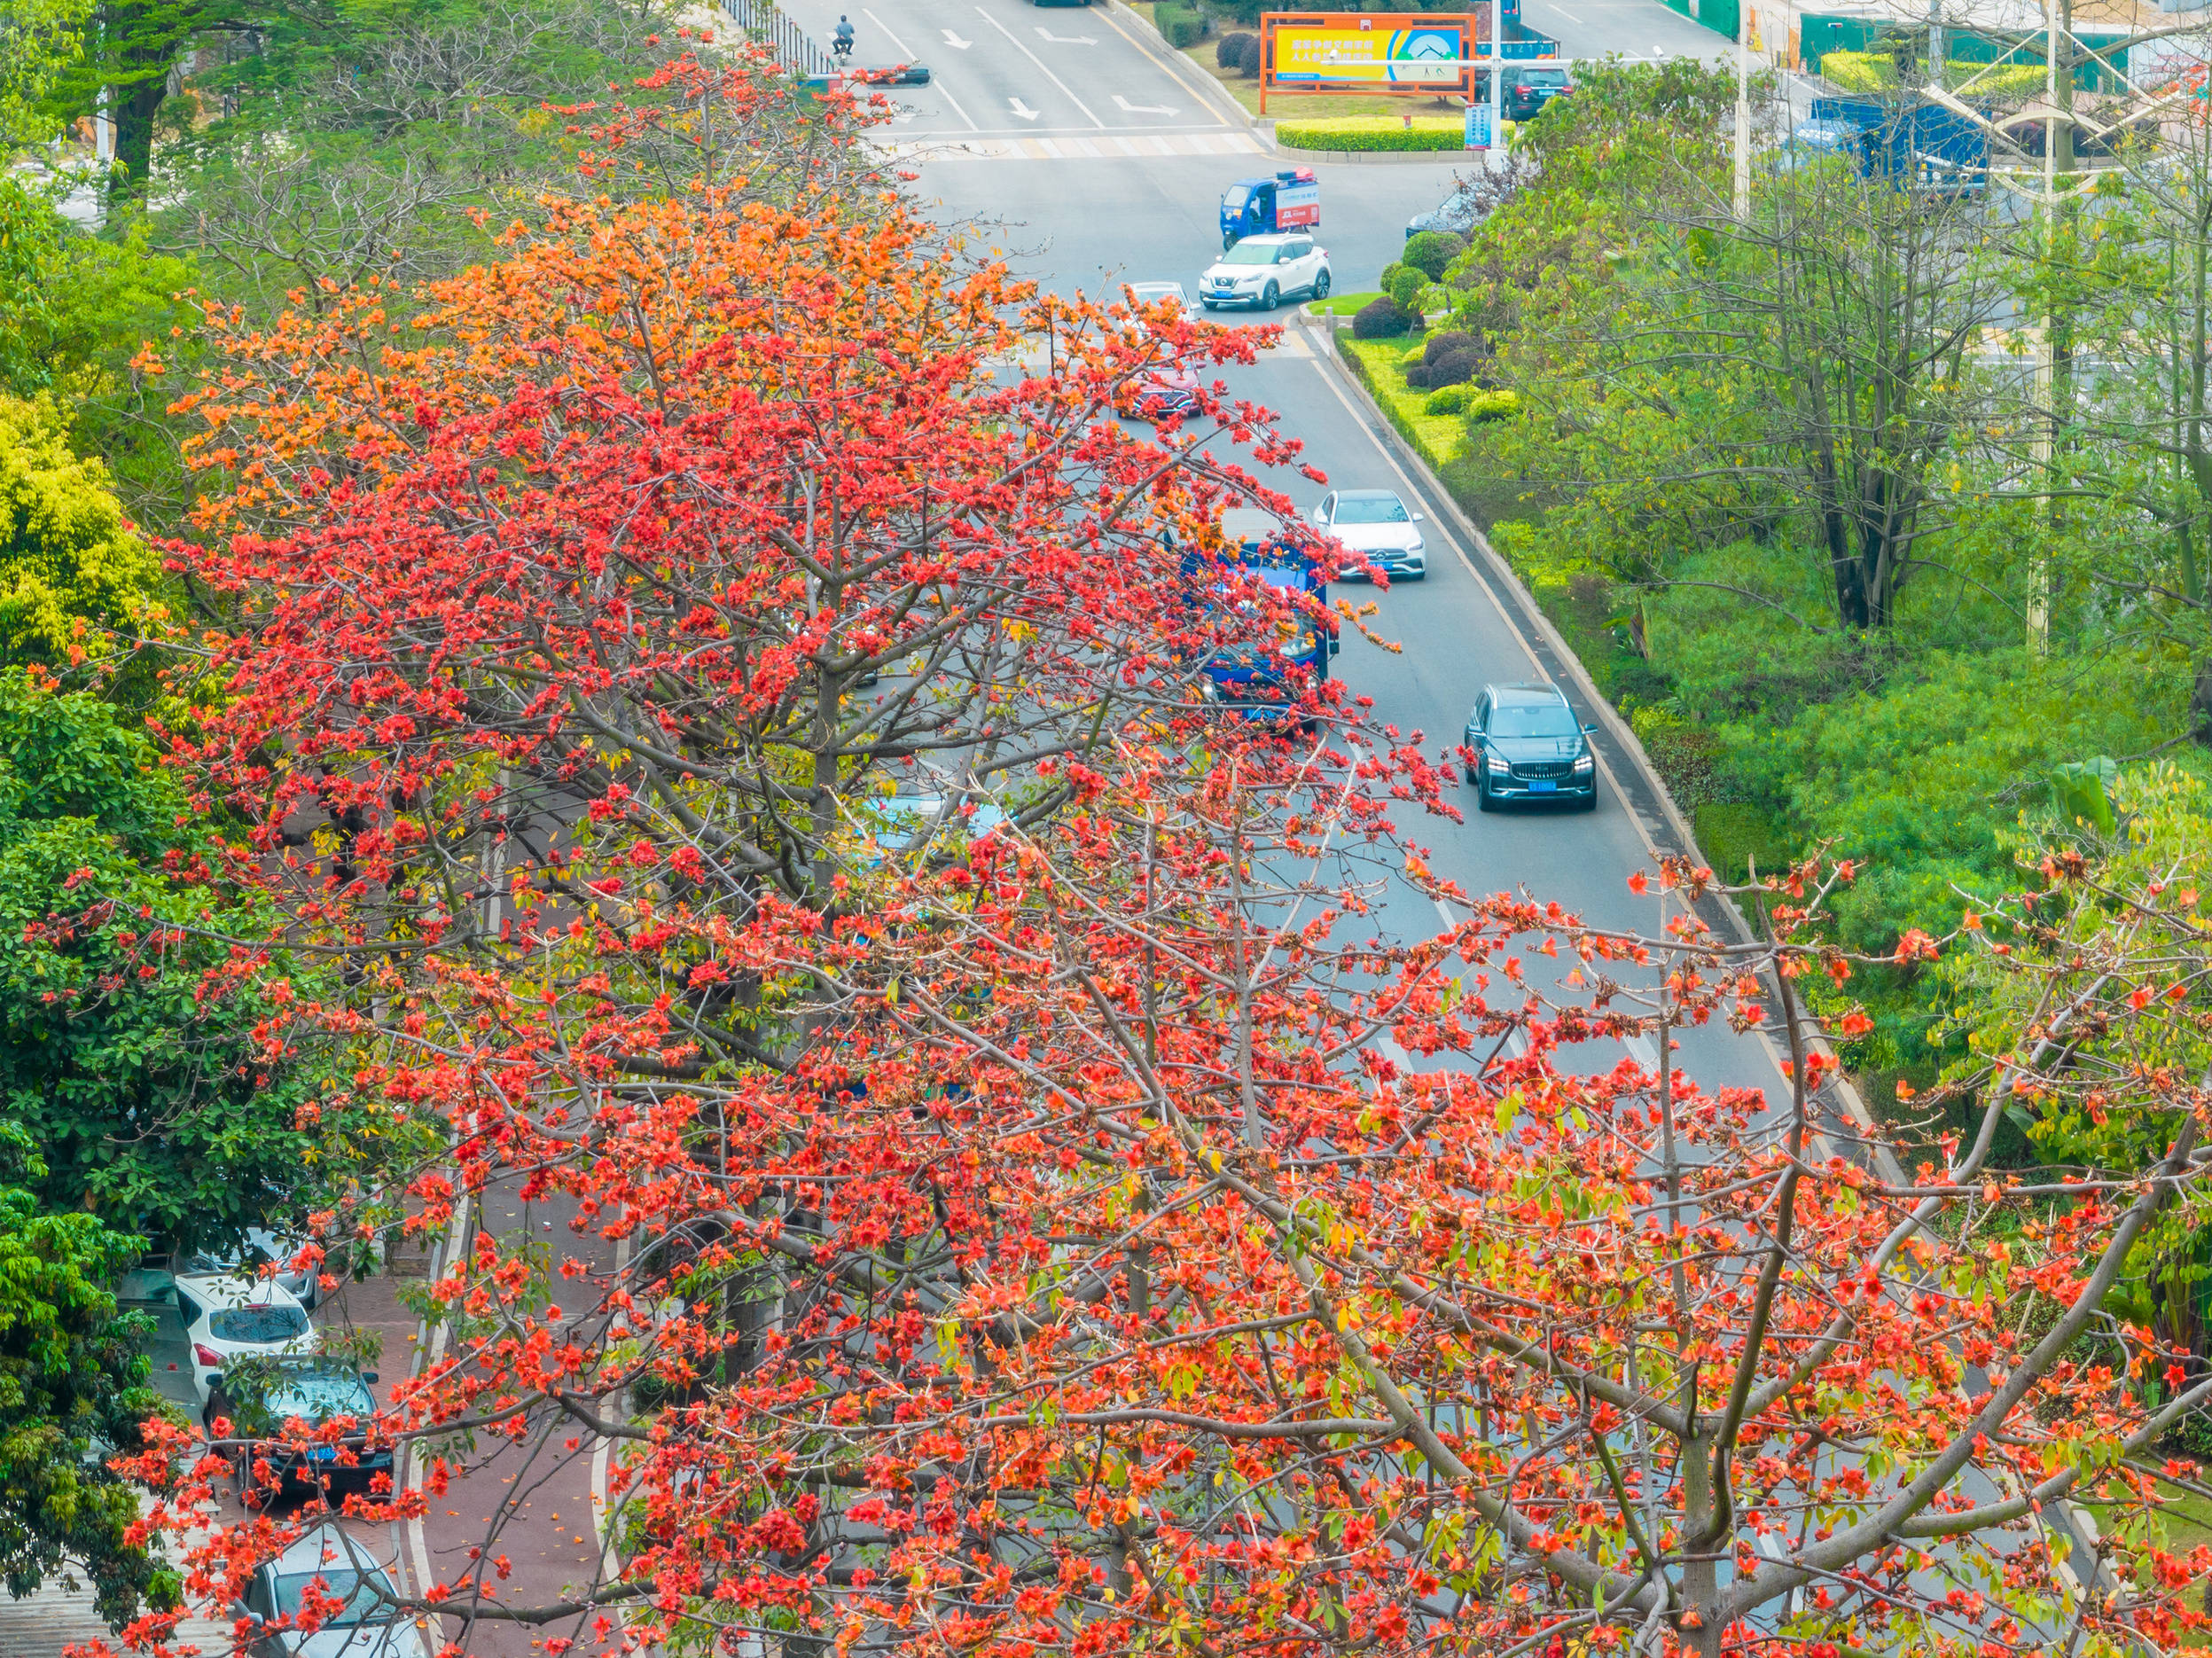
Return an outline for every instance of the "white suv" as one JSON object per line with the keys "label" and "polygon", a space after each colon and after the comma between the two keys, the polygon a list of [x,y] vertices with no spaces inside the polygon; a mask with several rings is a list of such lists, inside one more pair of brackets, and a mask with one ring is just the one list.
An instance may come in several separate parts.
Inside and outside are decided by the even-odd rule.
{"label": "white suv", "polygon": [[1199,299],[1207,310],[1227,305],[1245,305],[1272,311],[1283,300],[1296,297],[1323,298],[1329,293],[1332,280],[1327,254],[1301,231],[1250,236],[1237,242],[1200,278]]}

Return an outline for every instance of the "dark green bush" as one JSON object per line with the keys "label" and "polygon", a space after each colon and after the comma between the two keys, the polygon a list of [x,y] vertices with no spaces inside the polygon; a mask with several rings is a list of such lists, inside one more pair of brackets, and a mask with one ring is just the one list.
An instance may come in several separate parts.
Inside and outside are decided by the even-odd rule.
{"label": "dark green bush", "polygon": [[1154,20],[1160,32],[1171,46],[1180,51],[1197,43],[1206,32],[1206,21],[1198,12],[1181,7],[1162,4],[1155,8]]}
{"label": "dark green bush", "polygon": [[1372,301],[1354,315],[1351,332],[1355,339],[1394,338],[1407,334],[1412,321],[1391,298],[1385,296]]}
{"label": "dark green bush", "polygon": [[1450,263],[1466,246],[1465,239],[1450,231],[1424,231],[1408,239],[1401,254],[1402,262],[1420,270],[1433,281],[1442,281]]}
{"label": "dark green bush", "polygon": [[1256,78],[1262,72],[1264,54],[1262,40],[1256,35],[1247,37],[1235,66],[1242,75],[1247,78]]}
{"label": "dark green bush", "polygon": [[1217,66],[1227,69],[1242,69],[1242,55],[1247,45],[1255,43],[1257,37],[1247,32],[1232,32],[1221,35],[1217,43],[1215,54]]}

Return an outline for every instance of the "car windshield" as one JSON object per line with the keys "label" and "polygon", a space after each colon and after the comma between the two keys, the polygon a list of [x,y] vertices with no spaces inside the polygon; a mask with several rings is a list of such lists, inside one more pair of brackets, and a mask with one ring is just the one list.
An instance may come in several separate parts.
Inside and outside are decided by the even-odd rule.
{"label": "car windshield", "polygon": [[209,1317],[210,1333],[221,1341],[246,1343],[279,1343],[307,1333],[309,1327],[306,1316],[297,1306],[287,1304],[257,1304],[215,1310]]}
{"label": "car windshield", "polygon": [[1222,264],[1233,266],[1260,266],[1276,263],[1278,249],[1276,246],[1247,241],[1239,243],[1223,254]]}
{"label": "car windshield", "polygon": [[1364,498],[1350,497],[1341,498],[1332,522],[1340,525],[1372,525],[1410,522],[1410,516],[1403,504],[1394,496]]}
{"label": "car windshield", "polygon": [[1223,205],[1231,209],[1241,207],[1247,199],[1248,192],[1244,186],[1237,185],[1229,188],[1224,193],[1223,199]]}
{"label": "car windshield", "polygon": [[1538,704],[1500,704],[1492,713],[1489,734],[1501,738],[1559,738],[1577,735],[1579,728],[1570,709],[1559,703]]}
{"label": "car windshield", "polygon": [[340,1415],[366,1416],[374,1409],[372,1398],[356,1376],[342,1373],[296,1373],[285,1375],[271,1384],[263,1402],[270,1415],[278,1423],[298,1416],[314,1425]]}
{"label": "car windshield", "polygon": [[340,1610],[324,1620],[324,1626],[348,1626],[388,1621],[395,1612],[390,1602],[397,1595],[385,1575],[372,1568],[365,1573],[334,1565],[326,1571],[279,1576],[274,1584],[278,1615],[292,1617],[299,1613],[309,1585],[320,1581],[327,1597],[345,1603]]}
{"label": "car windshield", "polygon": [[1562,86],[1567,83],[1567,76],[1564,71],[1553,70],[1535,70],[1524,72],[1520,81],[1524,84],[1540,86]]}

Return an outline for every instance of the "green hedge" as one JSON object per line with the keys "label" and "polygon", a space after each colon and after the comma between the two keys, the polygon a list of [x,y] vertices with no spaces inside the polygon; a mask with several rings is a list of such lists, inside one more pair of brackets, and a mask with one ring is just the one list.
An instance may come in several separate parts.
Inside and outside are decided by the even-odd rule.
{"label": "green hedge", "polygon": [[1459,152],[1463,146],[1464,126],[1458,118],[1417,117],[1409,129],[1397,116],[1368,116],[1278,121],[1275,129],[1278,144],[1298,149],[1353,153],[1416,152]]}
{"label": "green hedge", "polygon": [[1206,30],[1205,20],[1195,11],[1182,7],[1161,4],[1154,8],[1154,20],[1160,32],[1171,46],[1179,51],[1195,43],[1202,37]]}

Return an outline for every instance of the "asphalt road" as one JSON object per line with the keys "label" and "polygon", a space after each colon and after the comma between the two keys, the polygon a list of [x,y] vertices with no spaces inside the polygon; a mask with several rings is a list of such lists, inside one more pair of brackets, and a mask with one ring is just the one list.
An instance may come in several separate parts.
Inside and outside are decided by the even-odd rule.
{"label": "asphalt road", "polygon": [[[1217,98],[1130,13],[1117,7],[1043,8],[1005,0],[908,0],[895,9],[848,11],[859,36],[858,62],[916,59],[931,65],[933,86],[896,94],[900,113],[886,135],[915,172],[914,193],[941,222],[967,226],[1049,290],[1111,295],[1122,281],[1176,278],[1189,290],[1216,249],[1216,199],[1226,183],[1272,167],[1264,138],[1210,101]],[[1429,578],[1382,591],[1356,587],[1332,590],[1375,601],[1379,631],[1403,647],[1395,653],[1348,637],[1336,669],[1353,690],[1372,697],[1379,718],[1421,733],[1432,755],[1454,744],[1481,684],[1546,676],[1419,481],[1402,468],[1317,332],[1300,328],[1287,309],[1284,344],[1230,383],[1274,410],[1334,486],[1394,488],[1428,519]],[[1660,901],[1630,892],[1630,873],[1651,867],[1651,849],[1607,778],[1596,813],[1474,812],[1471,789],[1462,789],[1465,822],[1433,818],[1400,826],[1430,849],[1429,865],[1474,894],[1524,889],[1608,927],[1656,930]],[[1321,164],[1322,242],[1330,251],[1337,292],[1371,288],[1403,243],[1405,218],[1442,199],[1464,162],[1457,156],[1429,164]],[[1650,0],[1575,0],[1566,9],[1529,0],[1528,21],[1576,44],[1650,56],[1729,44]],[[1767,1048],[1709,1029],[1687,1035],[1679,1055],[1684,1069],[1708,1085],[1771,1085],[1777,1075]],[[1427,897],[1401,888],[1383,908],[1384,926],[1402,937],[1434,932],[1442,919]],[[836,20],[838,0],[804,0],[788,9],[825,39]],[[1607,1043],[1568,1056],[1570,1064],[1608,1069],[1624,1055]],[[1302,508],[1316,504],[1326,487],[1288,478],[1280,481]],[[1647,1066],[1655,1059],[1648,1040],[1630,1049]]]}

